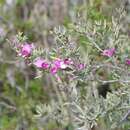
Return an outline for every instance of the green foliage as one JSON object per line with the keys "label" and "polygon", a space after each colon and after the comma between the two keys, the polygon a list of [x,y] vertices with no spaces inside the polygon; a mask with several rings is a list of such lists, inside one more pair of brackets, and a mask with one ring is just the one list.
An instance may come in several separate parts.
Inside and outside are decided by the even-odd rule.
{"label": "green foliage", "polygon": [[0,0],[0,5],[4,5],[5,4],[5,0]]}
{"label": "green foliage", "polygon": [[26,0],[16,0],[16,5],[21,6],[26,5],[24,4],[28,1]]}

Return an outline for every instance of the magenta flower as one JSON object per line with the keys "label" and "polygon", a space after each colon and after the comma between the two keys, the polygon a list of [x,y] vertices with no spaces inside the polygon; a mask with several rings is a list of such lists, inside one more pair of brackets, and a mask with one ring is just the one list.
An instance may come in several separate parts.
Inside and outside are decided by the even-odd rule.
{"label": "magenta flower", "polygon": [[57,81],[61,82],[61,78],[57,75],[55,75]]}
{"label": "magenta flower", "polygon": [[37,67],[40,68],[44,69],[48,69],[50,66],[48,62],[41,58],[37,58],[34,62],[33,64]]}
{"label": "magenta flower", "polygon": [[130,59],[126,59],[126,61],[125,61],[127,65],[130,65]]}
{"label": "magenta flower", "polygon": [[87,66],[85,64],[81,63],[77,65],[78,70],[82,70]]}
{"label": "magenta flower", "polygon": [[53,68],[52,66],[50,70],[51,74],[55,75],[57,73],[58,69],[56,66],[53,66]]}
{"label": "magenta flower", "polygon": [[107,49],[102,52],[103,57],[104,56],[111,57],[113,56],[115,52],[115,48],[110,48],[112,49]]}
{"label": "magenta flower", "polygon": [[65,59],[64,60],[64,64],[69,65],[71,65],[75,63],[69,58]]}
{"label": "magenta flower", "polygon": [[50,71],[52,74],[56,74],[58,71],[58,70],[62,69],[66,69],[67,67],[72,61],[69,60],[71,59],[67,59],[63,60],[61,59],[57,59],[53,61],[53,64],[50,70]]}
{"label": "magenta flower", "polygon": [[31,54],[34,48],[33,44],[30,44],[26,43],[22,45],[21,48],[20,53],[19,51],[19,56],[25,57],[29,57]]}
{"label": "magenta flower", "polygon": [[64,63],[64,60],[60,59],[56,59],[54,62],[54,66],[58,68],[56,69],[63,69],[67,68],[67,64]]}

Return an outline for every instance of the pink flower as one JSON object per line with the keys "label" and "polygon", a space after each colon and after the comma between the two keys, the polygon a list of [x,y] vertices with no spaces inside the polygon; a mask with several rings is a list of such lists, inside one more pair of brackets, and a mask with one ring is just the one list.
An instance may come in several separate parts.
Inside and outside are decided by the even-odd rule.
{"label": "pink flower", "polygon": [[70,58],[68,59],[64,59],[66,60],[61,59],[57,59],[53,61],[53,64],[50,70],[50,71],[52,74],[56,74],[58,71],[58,70],[62,69],[66,69],[68,66],[69,65],[73,64],[73,62]]}
{"label": "pink flower", "polygon": [[50,70],[51,74],[55,75],[57,73],[58,69],[56,66],[53,66],[53,68],[52,66]]}
{"label": "pink flower", "polygon": [[64,60],[60,59],[56,59],[54,62],[54,66],[58,68],[56,69],[63,69],[67,68],[67,64],[64,63]]}
{"label": "pink flower", "polygon": [[86,65],[82,63],[78,64],[77,68],[80,70],[83,70],[84,69]]}
{"label": "pink flower", "polygon": [[29,57],[31,55],[32,51],[34,48],[33,44],[30,44],[26,43],[22,45],[19,53],[19,56],[25,57]]}
{"label": "pink flower", "polygon": [[125,61],[127,65],[130,65],[130,59],[126,59],[126,61]]}
{"label": "pink flower", "polygon": [[33,64],[37,67],[40,68],[44,69],[48,69],[50,66],[48,62],[41,58],[37,58],[34,62]]}
{"label": "pink flower", "polygon": [[57,81],[60,82],[61,82],[61,78],[57,75],[55,75]]}
{"label": "pink flower", "polygon": [[102,52],[103,57],[104,56],[111,57],[113,56],[115,52],[115,48],[110,48],[112,49],[107,49]]}
{"label": "pink flower", "polygon": [[69,65],[71,65],[75,63],[69,58],[65,59],[64,60],[64,64]]}

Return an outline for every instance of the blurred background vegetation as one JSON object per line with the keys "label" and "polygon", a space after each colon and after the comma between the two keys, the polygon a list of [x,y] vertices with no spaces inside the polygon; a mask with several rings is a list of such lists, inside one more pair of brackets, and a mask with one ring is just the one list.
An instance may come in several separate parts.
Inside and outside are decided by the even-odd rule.
{"label": "blurred background vegetation", "polygon": [[[80,16],[86,17],[86,11],[93,20],[101,20],[105,18],[109,20],[113,14],[116,18],[116,14],[114,14],[116,8],[123,7],[126,11],[127,14],[125,18],[122,22],[124,26],[123,31],[129,35],[130,35],[130,19],[129,15],[130,9],[130,4],[129,0],[0,0],[0,130],[46,130],[44,128],[48,128],[47,130],[62,130],[66,128],[58,128],[55,122],[49,122],[43,129],[40,129],[37,123],[33,120],[33,116],[35,113],[35,106],[40,103],[47,103],[51,98],[55,97],[54,91],[51,87],[52,83],[48,81],[48,75],[47,75],[40,79],[35,78],[38,72],[35,68],[26,66],[23,60],[17,59],[16,55],[10,48],[7,38],[11,38],[19,32],[23,32],[28,38],[28,40],[34,42],[36,46],[51,48],[53,47],[54,39],[51,33],[54,27],[61,25],[68,26],[71,22],[75,22],[80,14]],[[69,127],[65,130],[70,130],[73,128]]]}

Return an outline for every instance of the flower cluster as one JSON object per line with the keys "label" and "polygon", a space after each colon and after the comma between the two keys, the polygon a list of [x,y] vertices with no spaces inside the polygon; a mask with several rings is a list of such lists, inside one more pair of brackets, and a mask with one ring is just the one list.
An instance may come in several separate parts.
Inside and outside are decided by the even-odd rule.
{"label": "flower cluster", "polygon": [[[74,61],[70,58],[56,58],[52,61],[50,61],[42,57],[36,57],[36,58],[32,60],[32,64],[37,68],[43,70],[45,70],[49,72],[53,75],[55,75],[59,72],[58,71],[62,70],[66,70],[68,68],[73,67],[78,70],[83,70],[86,66],[85,64],[81,63],[80,63],[77,65],[75,65]],[[34,45],[32,44],[30,44],[26,42],[22,44],[18,46],[17,45],[17,50],[18,56],[22,57],[26,59],[30,58],[33,54],[33,52],[35,49]]]}
{"label": "flower cluster", "polygon": [[[66,70],[68,69],[66,68],[72,68],[72,67],[79,71],[84,69],[87,66],[83,63],[78,63],[78,64],[74,62],[71,58],[56,58],[52,61],[50,61],[42,57],[36,57],[36,58],[32,60],[32,64],[37,68],[42,69],[40,70],[45,70],[49,72],[53,75],[55,75],[59,72],[57,71]],[[24,43],[19,46],[17,46],[17,50],[18,56],[20,56],[27,59],[28,58],[32,56],[33,55],[33,51],[35,48],[33,44],[30,44],[26,42]],[[108,57],[109,58],[113,56],[115,54],[116,50],[115,48],[109,48],[111,49],[107,49],[103,50],[101,54],[104,56]],[[125,61],[126,64],[129,65],[130,65],[130,59],[127,58]]]}

